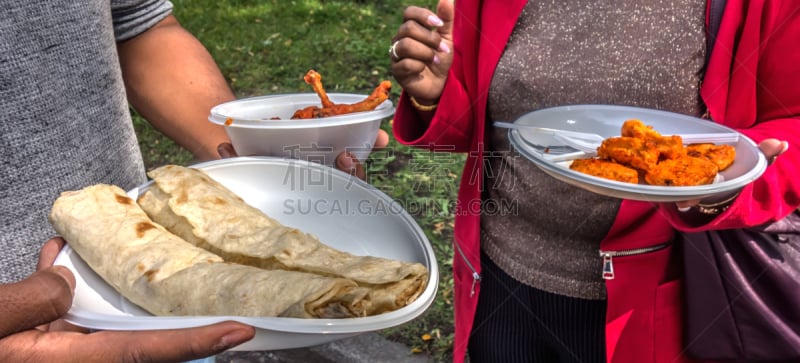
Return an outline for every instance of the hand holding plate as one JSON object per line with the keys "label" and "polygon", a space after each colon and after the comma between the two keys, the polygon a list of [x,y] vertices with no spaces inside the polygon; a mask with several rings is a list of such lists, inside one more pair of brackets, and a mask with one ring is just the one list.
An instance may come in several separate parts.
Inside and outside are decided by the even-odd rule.
{"label": "hand holding plate", "polygon": [[224,322],[204,327],[185,329],[128,332],[120,331],[104,331],[87,334],[60,319],[71,306],[76,282],[73,274],[64,266],[53,266],[56,255],[64,245],[64,241],[58,237],[47,242],[41,251],[38,271],[23,281],[11,284],[0,285],[0,316],[4,317],[0,322],[0,361],[38,361],[45,362],[69,360],[79,362],[99,361],[130,362],[142,361],[157,362],[183,361],[197,359],[217,354],[251,339],[255,332],[253,328],[240,323]]}
{"label": "hand holding plate", "polygon": [[[772,164],[776,159],[780,155],[788,150],[788,142],[772,138],[761,141],[758,145],[758,149],[763,153],[769,164]],[[697,205],[705,199],[691,199],[693,200],[679,201],[675,203],[679,211],[685,212]],[[725,198],[716,198],[717,199],[730,199],[730,194]],[[729,202],[733,202],[732,198]],[[714,196],[709,198],[715,198]]]}
{"label": "hand holding plate", "polygon": [[[356,176],[362,180],[366,180],[366,173],[361,162],[350,153],[348,152],[343,152],[337,156],[335,165],[340,170]],[[232,144],[228,143],[221,143],[217,149],[220,156],[222,159],[237,157],[238,155]],[[382,148],[387,146],[389,141],[389,136],[387,132],[383,130],[379,130],[373,148]]]}

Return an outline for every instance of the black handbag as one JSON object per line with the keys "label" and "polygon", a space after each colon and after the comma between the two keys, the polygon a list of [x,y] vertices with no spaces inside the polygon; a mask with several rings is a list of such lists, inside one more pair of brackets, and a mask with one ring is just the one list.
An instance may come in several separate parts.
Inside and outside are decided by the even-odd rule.
{"label": "black handbag", "polygon": [[735,362],[800,362],[800,212],[796,211],[778,222],[757,228],[710,231],[695,233],[683,233],[682,252],[684,259],[686,309],[685,344],[687,356],[698,359]]}
{"label": "black handbag", "polygon": [[[796,211],[780,221],[756,228],[710,231],[695,233],[682,233],[682,250],[685,278],[685,303],[686,313],[684,345],[686,354],[691,358],[727,362],[800,362],[800,211]],[[712,52],[727,0],[709,0],[706,64]]]}

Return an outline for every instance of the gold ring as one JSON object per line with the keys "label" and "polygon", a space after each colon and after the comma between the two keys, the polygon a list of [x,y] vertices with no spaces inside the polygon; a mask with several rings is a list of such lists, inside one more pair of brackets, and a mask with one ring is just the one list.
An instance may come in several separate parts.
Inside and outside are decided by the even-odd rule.
{"label": "gold ring", "polygon": [[398,60],[400,59],[396,52],[396,45],[400,42],[398,41],[400,40],[396,41],[391,45],[389,49],[389,53],[393,60]]}

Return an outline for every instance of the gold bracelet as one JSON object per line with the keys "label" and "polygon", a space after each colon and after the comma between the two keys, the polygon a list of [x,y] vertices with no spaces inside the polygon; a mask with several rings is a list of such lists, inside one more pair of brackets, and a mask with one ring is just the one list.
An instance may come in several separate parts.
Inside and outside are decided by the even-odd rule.
{"label": "gold bracelet", "polygon": [[412,103],[413,107],[420,111],[432,111],[436,109],[438,105],[438,103],[431,105],[422,105],[417,102],[417,101],[413,96],[409,96],[410,102]]}
{"label": "gold bracelet", "polygon": [[733,201],[739,196],[740,192],[738,191],[731,196],[721,201],[715,203],[709,204],[698,203],[698,204],[694,206],[697,210],[699,212],[703,214],[715,215],[720,214],[729,208]]}

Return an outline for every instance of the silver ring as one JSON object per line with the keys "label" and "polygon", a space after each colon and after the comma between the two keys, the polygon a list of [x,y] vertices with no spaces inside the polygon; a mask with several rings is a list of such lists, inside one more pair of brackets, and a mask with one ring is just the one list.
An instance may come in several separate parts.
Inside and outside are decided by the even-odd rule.
{"label": "silver ring", "polygon": [[396,52],[396,45],[400,42],[398,41],[400,40],[396,41],[391,45],[389,49],[389,53],[393,60],[398,60],[400,59]]}

